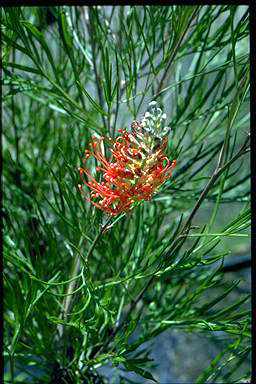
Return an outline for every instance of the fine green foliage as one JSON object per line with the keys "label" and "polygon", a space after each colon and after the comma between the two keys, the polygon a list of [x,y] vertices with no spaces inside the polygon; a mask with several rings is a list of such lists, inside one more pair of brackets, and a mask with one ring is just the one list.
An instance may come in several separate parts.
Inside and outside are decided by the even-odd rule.
{"label": "fine green foliage", "polygon": [[[5,383],[129,383],[142,377],[143,382],[158,382],[147,341],[151,341],[165,330],[198,333],[222,345],[221,351],[194,381],[198,383],[217,382],[241,382],[250,376],[251,336],[250,292],[244,292],[238,279],[225,279],[222,265],[232,261],[232,255],[250,247],[249,82],[249,8],[245,6],[218,5],[192,6],[139,6],[7,7],[2,9],[3,169],[4,311]],[[137,204],[131,214],[111,217],[92,205],[79,192],[80,179],[78,169],[93,134],[117,137],[119,128],[129,128],[133,120],[141,120],[151,100],[156,100],[167,115],[166,125],[171,128],[167,152],[169,158],[177,161],[173,175],[162,187],[152,200]],[[107,378],[98,368],[111,366],[113,373]],[[127,371],[136,373],[129,378]]]}

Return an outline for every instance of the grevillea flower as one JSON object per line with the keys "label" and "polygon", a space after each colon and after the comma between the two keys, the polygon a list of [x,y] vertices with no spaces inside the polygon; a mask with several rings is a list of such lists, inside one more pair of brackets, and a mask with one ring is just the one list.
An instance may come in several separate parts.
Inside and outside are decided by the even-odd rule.
{"label": "grevillea flower", "polygon": [[[104,137],[94,136],[92,142],[88,145],[92,148],[85,150],[84,167],[80,167],[79,170],[82,183],[79,188],[84,197],[97,207],[101,209],[110,215],[116,215],[121,212],[128,213],[132,208],[135,202],[152,199],[153,194],[157,192],[159,186],[165,182],[171,175],[176,162],[174,159],[171,163],[164,152],[168,142],[169,128],[163,126],[163,122],[166,116],[159,107],[157,109],[157,103],[154,101],[150,103],[150,112],[147,111],[142,122],[133,121],[131,125],[131,134],[124,130],[118,130],[120,135],[115,139],[108,137],[111,147],[112,156],[109,162],[105,157],[104,152]],[[86,165],[90,157],[93,157],[99,161],[100,166],[96,166],[96,172],[102,174],[103,181],[96,181],[89,171]],[[85,194],[82,187],[85,185],[91,190],[90,195]],[[87,174],[88,181],[84,180]]]}

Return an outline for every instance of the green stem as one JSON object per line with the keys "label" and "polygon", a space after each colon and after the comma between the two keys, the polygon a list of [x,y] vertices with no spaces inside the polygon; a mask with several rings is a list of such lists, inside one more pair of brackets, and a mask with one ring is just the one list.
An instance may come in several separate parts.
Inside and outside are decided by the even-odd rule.
{"label": "green stem", "polygon": [[[69,283],[69,285],[67,291],[67,295],[64,300],[64,307],[62,315],[64,321],[67,321],[68,316],[71,310],[72,306],[73,293],[75,289],[76,285],[76,278]],[[79,243],[78,247],[78,251],[74,260],[73,267],[72,265],[71,279],[75,278],[79,273],[80,271],[81,259],[80,251],[83,245],[84,237],[82,233]],[[113,217],[109,217],[105,224],[101,226],[101,228],[98,234],[94,240],[89,250],[85,259],[86,264],[87,263],[99,239],[104,232],[107,228],[112,218]],[[58,331],[61,338],[63,335],[64,328],[62,324],[59,324],[58,329]]]}
{"label": "green stem", "polygon": [[14,384],[14,366],[13,359],[13,355],[11,355],[10,358],[10,379],[12,384]]}

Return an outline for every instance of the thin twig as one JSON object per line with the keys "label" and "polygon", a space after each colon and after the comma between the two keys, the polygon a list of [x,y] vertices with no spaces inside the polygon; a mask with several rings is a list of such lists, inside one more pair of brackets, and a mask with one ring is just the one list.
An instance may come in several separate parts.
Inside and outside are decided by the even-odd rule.
{"label": "thin twig", "polygon": [[[92,57],[93,67],[95,75],[96,85],[99,101],[101,107],[104,111],[104,102],[102,92],[102,88],[100,83],[100,79],[97,68],[96,61],[96,47],[94,33],[93,28],[94,24],[92,18],[92,14],[93,10],[92,7],[88,7],[89,21],[87,24],[88,33],[90,37],[92,50]],[[106,123],[105,118],[103,114],[101,114],[103,123],[105,129],[106,131]]]}
{"label": "thin twig", "polygon": [[[12,123],[14,130],[15,141],[16,161],[15,173],[16,181],[17,186],[21,187],[21,183],[20,164],[20,153],[19,146],[20,138],[18,132],[18,128],[16,122],[16,117],[15,112],[16,110],[14,100],[13,83],[12,85],[12,81],[10,87],[11,92],[11,96],[12,116]],[[15,62],[15,49],[13,49],[12,54],[12,58],[14,64]],[[14,68],[12,68],[12,73],[14,73]]]}
{"label": "thin twig", "polygon": [[176,55],[185,36],[188,30],[191,23],[198,11],[198,7],[196,7],[186,27],[181,35],[178,40],[173,50],[172,51],[169,61],[165,69],[165,71],[161,79],[158,87],[156,93],[156,95],[158,95],[162,89],[164,81]]}
{"label": "thin twig", "polygon": [[[67,295],[64,300],[64,308],[61,316],[65,322],[66,321],[71,310],[72,306],[73,293],[75,289],[76,285],[76,280],[72,280],[69,284],[67,292]],[[82,234],[80,240],[78,247],[78,251],[73,265],[71,276],[71,279],[79,275],[80,270],[81,260],[80,251],[83,244],[84,238]],[[85,259],[87,263],[98,241],[102,234],[106,231],[109,224],[112,218],[113,217],[109,217],[105,224],[101,226],[101,228],[98,234],[94,240],[89,250]],[[64,329],[63,324],[59,324],[57,328],[59,333],[59,336],[62,337]]]}

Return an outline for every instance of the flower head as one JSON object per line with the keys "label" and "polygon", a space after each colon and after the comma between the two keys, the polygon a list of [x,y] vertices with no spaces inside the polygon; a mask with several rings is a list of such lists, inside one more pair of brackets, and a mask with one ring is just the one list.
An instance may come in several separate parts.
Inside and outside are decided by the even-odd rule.
{"label": "flower head", "polygon": [[[171,163],[164,152],[168,142],[169,128],[163,126],[166,115],[162,113],[161,109],[157,107],[157,103],[154,101],[150,103],[150,112],[147,111],[142,122],[133,121],[131,125],[131,134],[124,130],[119,130],[119,135],[115,140],[110,137],[109,140],[111,147],[112,156],[109,162],[105,157],[103,141],[104,137],[94,136],[89,150],[85,150],[84,167],[79,168],[81,179],[83,183],[79,188],[84,197],[92,202],[92,204],[101,209],[110,215],[116,215],[121,212],[128,213],[132,208],[135,202],[142,200],[149,200],[157,190],[157,188],[167,180],[171,175],[176,162],[174,159]],[[90,157],[93,157],[99,161],[100,166],[96,166],[96,172],[102,174],[103,181],[99,182],[92,176],[86,167],[87,162]],[[87,186],[91,191],[89,196],[83,192],[83,186]],[[89,181],[86,181],[84,175],[87,175]]]}

